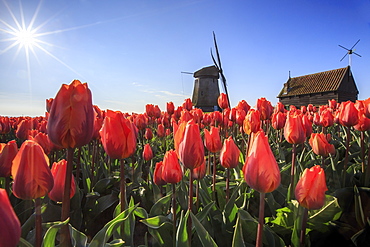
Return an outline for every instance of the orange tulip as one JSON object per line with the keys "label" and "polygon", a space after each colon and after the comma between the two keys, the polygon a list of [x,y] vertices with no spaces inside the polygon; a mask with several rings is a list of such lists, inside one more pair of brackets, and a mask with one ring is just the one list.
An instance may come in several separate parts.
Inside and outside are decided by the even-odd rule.
{"label": "orange tulip", "polygon": [[186,109],[187,111],[191,111],[193,107],[192,102],[190,98],[187,98],[182,105],[183,109]]}
{"label": "orange tulip", "polygon": [[166,153],[163,160],[162,171],[162,179],[168,183],[174,184],[180,182],[182,178],[183,175],[182,170],[180,166],[176,152],[172,150],[170,150],[166,152]]}
{"label": "orange tulip", "polygon": [[277,188],[280,184],[281,179],[280,172],[278,165],[269,145],[267,136],[265,135],[263,131],[260,131],[253,135],[253,139],[249,153],[247,155],[245,163],[243,169],[244,178],[248,185],[252,188],[262,193],[266,193],[271,192]]}
{"label": "orange tulip", "polygon": [[0,227],[1,231],[0,238],[0,246],[14,247],[17,246],[21,236],[21,227],[20,222],[11,205],[7,192],[3,189],[0,188],[0,203],[1,207],[0,214]]}
{"label": "orange tulip", "polygon": [[0,134],[7,134],[11,129],[9,117],[0,117]]}
{"label": "orange tulip", "polygon": [[[55,161],[51,169],[51,173],[52,173],[54,180],[54,186],[52,190],[48,193],[49,198],[54,201],[58,202],[62,202],[64,193],[65,181],[66,172],[67,166],[67,161],[63,159],[57,163]],[[74,196],[76,188],[75,183],[75,181],[73,175],[71,177],[70,198]]]}
{"label": "orange tulip", "polygon": [[295,196],[301,206],[306,208],[310,210],[320,209],[325,203],[325,192],[327,189],[324,170],[318,165],[317,165],[310,168],[310,169],[306,168],[296,186],[295,192]]}
{"label": "orange tulip", "polygon": [[310,140],[309,138],[309,143],[312,148],[313,152],[318,155],[320,155],[324,157],[327,157],[329,153],[333,155],[334,153],[335,155],[335,149],[333,144],[329,144],[325,134],[323,133],[312,133],[311,136]]}
{"label": "orange tulip", "polygon": [[250,110],[249,110],[244,120],[243,125],[243,129],[246,134],[250,135],[252,132],[255,133],[261,129],[261,121],[260,112],[257,110],[252,109]]}
{"label": "orange tulip", "polygon": [[321,126],[326,127],[332,126],[334,122],[334,117],[331,111],[327,109],[323,110],[320,114],[320,122]]}
{"label": "orange tulip", "polygon": [[22,145],[20,149],[14,159],[13,158],[11,173],[13,177],[14,181],[13,186],[13,194],[17,197],[25,200],[29,200],[34,199],[45,196],[53,187],[54,183],[53,177],[49,168],[49,159],[45,154],[41,146],[37,142],[30,140],[26,140]]}
{"label": "orange tulip", "polygon": [[142,156],[143,154],[143,159],[146,161],[148,161],[152,159],[153,157],[153,152],[151,147],[149,143],[148,143],[144,145],[143,153]]}
{"label": "orange tulip", "polygon": [[[187,168],[191,170],[200,166],[204,161],[204,149],[203,142],[201,138],[199,128],[197,124],[192,120],[187,122],[183,138],[179,145],[178,151],[179,157],[183,165]],[[176,131],[179,132],[179,130]]]}
{"label": "orange tulip", "polygon": [[9,177],[11,173],[11,170],[12,162],[18,151],[18,148],[16,143],[15,140],[11,140],[13,141],[10,141],[6,144],[4,146],[0,151],[0,177]]}
{"label": "orange tulip", "polygon": [[65,148],[73,148],[80,147],[90,142],[94,129],[94,111],[92,103],[92,97],[91,93],[86,82],[82,84],[79,80],[73,80],[70,85],[63,84],[53,101],[50,111],[47,127],[48,134],[51,141],[56,145]]}
{"label": "orange tulip", "polygon": [[217,127],[211,126],[210,131],[207,130],[209,129],[204,129],[204,144],[209,151],[213,153],[215,153],[221,150],[222,146],[222,145],[219,133],[219,128]]}
{"label": "orange tulip", "polygon": [[166,105],[166,109],[168,114],[170,115],[174,114],[175,107],[173,102],[167,102]]}
{"label": "orange tulip", "polygon": [[162,170],[163,162],[161,161],[156,163],[153,175],[153,181],[156,185],[160,186],[161,185],[165,185],[167,182],[163,180],[162,175]]}
{"label": "orange tulip", "polygon": [[340,125],[350,127],[356,125],[358,122],[358,111],[356,108],[354,103],[350,101],[346,101],[341,103],[338,110],[340,112],[339,113],[338,117]]}
{"label": "orange tulip", "polygon": [[223,167],[230,169],[236,168],[239,163],[239,159],[240,151],[236,145],[232,137],[230,136],[229,138],[224,140],[224,143],[221,150],[220,155],[220,162]]}
{"label": "orange tulip", "polygon": [[221,93],[218,98],[218,104],[221,109],[225,109],[229,108],[228,99],[227,95],[225,93]]}
{"label": "orange tulip", "polygon": [[32,128],[31,127],[31,121],[28,119],[24,119],[18,124],[16,132],[16,137],[19,139],[24,140],[28,139],[28,137]]}
{"label": "orange tulip", "polygon": [[240,110],[244,110],[246,114],[250,109],[251,108],[250,106],[245,100],[241,100],[236,107],[236,108]]}
{"label": "orange tulip", "polygon": [[284,136],[287,141],[291,144],[300,144],[304,142],[306,138],[305,128],[304,127],[301,115],[295,112],[294,112],[287,114],[287,119],[284,128]]}

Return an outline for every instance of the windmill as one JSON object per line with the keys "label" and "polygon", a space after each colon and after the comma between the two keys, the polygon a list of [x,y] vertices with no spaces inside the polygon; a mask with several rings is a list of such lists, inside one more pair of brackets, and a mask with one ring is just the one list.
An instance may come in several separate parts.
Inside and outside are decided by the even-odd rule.
{"label": "windmill", "polygon": [[195,78],[192,98],[192,102],[195,107],[200,108],[204,111],[213,111],[218,109],[218,104],[217,100],[220,94],[218,79],[221,77],[222,83],[227,95],[226,80],[221,65],[221,61],[216,40],[215,33],[213,33],[214,44],[217,56],[217,63],[214,57],[211,48],[211,55],[214,65],[203,68],[193,73],[194,78]]}
{"label": "windmill", "polygon": [[349,60],[349,66],[351,66],[351,55],[354,54],[360,57],[362,56],[358,54],[359,53],[354,52],[353,48],[359,43],[360,39],[349,49],[343,46],[339,45],[338,46],[346,50],[347,50],[347,52],[342,58],[340,61],[342,61],[348,54]]}

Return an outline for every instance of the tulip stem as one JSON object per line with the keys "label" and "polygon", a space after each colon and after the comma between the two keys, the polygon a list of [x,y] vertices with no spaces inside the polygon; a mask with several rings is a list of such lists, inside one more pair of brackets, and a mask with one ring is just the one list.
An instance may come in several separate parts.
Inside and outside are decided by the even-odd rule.
{"label": "tulip stem", "polygon": [[172,184],[172,205],[173,227],[173,241],[175,247],[176,245],[176,227],[177,229],[176,224],[176,185],[174,184]]}
{"label": "tulip stem", "polygon": [[[120,179],[121,177],[120,184],[120,190],[121,196],[120,201],[121,207],[121,211],[122,213],[125,209],[126,205],[126,185],[124,169],[124,159],[120,159]],[[122,222],[121,229],[121,235],[124,240],[124,225]]]}
{"label": "tulip stem", "polygon": [[308,216],[308,209],[306,208],[304,208],[302,220],[302,225],[300,235],[300,246],[303,247],[305,246],[305,239],[306,231]]}
{"label": "tulip stem", "polygon": [[197,179],[196,182],[196,212],[198,212],[199,208],[199,179]]}
{"label": "tulip stem", "polygon": [[41,209],[41,200],[40,198],[36,198],[35,201],[35,227],[36,231],[35,242],[35,247],[41,247],[42,241],[42,226]]}
{"label": "tulip stem", "polygon": [[296,144],[292,144],[292,159],[291,170],[291,174],[290,191],[288,201],[289,202],[292,198],[294,191],[295,172],[296,168],[295,163],[296,165]]}
{"label": "tulip stem", "polygon": [[[189,176],[189,190],[188,207],[188,211],[190,212],[192,211],[193,201],[193,173],[194,172],[190,171]],[[188,232],[189,246],[191,246],[191,241],[192,225],[192,221],[190,216],[188,219],[188,228],[187,230]]]}
{"label": "tulip stem", "polygon": [[342,174],[343,178],[343,186],[345,186],[346,180],[346,173],[348,162],[349,148],[351,136],[350,129],[350,127],[346,127],[346,149],[344,162]]}
{"label": "tulip stem", "polygon": [[256,246],[257,247],[262,247],[263,245],[263,235],[264,217],[265,197],[265,193],[264,192],[260,192],[260,196],[259,213],[259,219],[257,231]]}
{"label": "tulip stem", "polygon": [[[71,182],[73,166],[73,162],[74,148],[68,148],[67,151],[67,162],[66,175],[65,180],[63,197],[62,206],[61,221],[64,221],[68,219],[70,214],[70,196]],[[71,242],[69,228],[68,224],[65,225],[61,227],[61,241],[60,246],[71,246]]]}
{"label": "tulip stem", "polygon": [[365,155],[365,146],[364,135],[364,131],[362,131],[360,132],[361,144],[361,154],[362,168],[362,172],[364,175],[365,171],[365,159],[364,161]]}
{"label": "tulip stem", "polygon": [[213,200],[216,200],[216,153],[213,153],[213,173],[212,186],[212,190]]}
{"label": "tulip stem", "polygon": [[229,185],[230,169],[228,168],[226,168],[226,202],[230,201],[229,200]]}

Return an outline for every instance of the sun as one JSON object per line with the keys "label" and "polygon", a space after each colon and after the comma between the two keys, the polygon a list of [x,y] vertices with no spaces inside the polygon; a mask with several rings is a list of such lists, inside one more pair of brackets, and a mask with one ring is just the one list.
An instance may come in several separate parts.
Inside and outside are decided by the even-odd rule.
{"label": "sun", "polygon": [[23,29],[24,28],[17,30],[14,34],[15,42],[19,44],[21,47],[30,48],[34,47],[38,42],[37,37],[35,30],[31,30]]}

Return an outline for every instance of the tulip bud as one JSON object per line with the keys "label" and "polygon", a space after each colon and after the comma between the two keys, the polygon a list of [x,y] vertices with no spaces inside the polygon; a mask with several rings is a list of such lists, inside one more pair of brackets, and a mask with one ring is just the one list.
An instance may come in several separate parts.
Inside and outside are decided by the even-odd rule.
{"label": "tulip bud", "polygon": [[136,132],[133,128],[134,125],[127,119],[123,115],[120,111],[116,111],[107,110],[106,116],[102,127],[100,131],[101,140],[104,148],[107,154],[113,159],[122,159],[130,157],[134,153],[136,149]]}
{"label": "tulip bud", "polygon": [[153,181],[156,185],[160,186],[161,185],[165,185],[167,182],[163,180],[162,175],[162,170],[163,162],[161,161],[157,163],[156,163],[153,175]]}
{"label": "tulip bud", "polygon": [[239,159],[240,151],[236,145],[234,141],[231,136],[229,138],[224,140],[224,143],[221,150],[220,155],[220,162],[223,167],[230,169],[236,168],[239,163]]}
{"label": "tulip bud", "polygon": [[221,109],[225,109],[229,108],[228,99],[227,95],[225,93],[221,93],[218,98],[218,104]]}
{"label": "tulip bud", "polygon": [[148,143],[144,145],[143,153],[142,156],[143,154],[143,159],[146,161],[148,161],[152,159],[153,158],[153,154],[152,149],[149,143]]}
{"label": "tulip bud", "polygon": [[267,136],[265,135],[263,131],[260,131],[253,135],[253,140],[245,161],[243,168],[244,179],[250,187],[262,193],[266,193],[271,192],[277,188],[280,184],[281,179],[280,172],[278,165],[269,145]]}
{"label": "tulip bud", "polygon": [[20,149],[14,159],[13,158],[11,173],[13,177],[14,181],[13,186],[13,194],[17,197],[25,200],[29,200],[34,199],[45,196],[53,187],[54,183],[53,177],[49,168],[49,159],[45,154],[41,146],[37,142],[30,140],[26,140],[22,145]]}
{"label": "tulip bud", "polygon": [[324,133],[312,133],[311,136],[310,140],[309,138],[309,143],[312,148],[313,152],[318,155],[320,155],[324,157],[327,157],[329,153],[333,155],[334,153],[335,155],[335,150],[334,145],[330,144],[329,143]]}
{"label": "tulip bud", "polygon": [[317,165],[310,168],[310,169],[306,168],[296,186],[295,191],[295,196],[301,206],[306,208],[310,210],[319,209],[325,204],[325,192],[327,189],[324,170],[318,165]]}
{"label": "tulip bud", "polygon": [[193,178],[193,179],[198,180],[202,179],[205,175],[206,171],[206,167],[205,158],[204,161],[201,166],[197,167],[192,170],[191,171]]}
{"label": "tulip bud", "polygon": [[168,151],[167,151],[165,155],[163,160],[162,171],[162,179],[168,183],[174,184],[180,182],[183,176],[181,167],[180,166],[176,152],[172,150]]}
{"label": "tulip bud", "polygon": [[208,129],[204,129],[204,144],[209,151],[213,153],[215,153],[221,150],[222,146],[222,145],[219,133],[219,128],[217,127],[212,126],[209,132]]}
{"label": "tulip bud", "polygon": [[286,122],[284,128],[284,136],[287,141],[292,144],[300,144],[304,142],[306,138],[305,128],[304,127],[302,119],[302,116],[295,112],[288,114]]}
{"label": "tulip bud", "polygon": [[182,141],[179,144],[178,151],[179,157],[183,165],[187,168],[191,170],[199,166],[203,163],[204,159],[204,149],[203,142],[201,138],[199,129],[198,125],[192,120],[187,122]]}
{"label": "tulip bud", "polygon": [[345,101],[347,102],[342,102],[338,110],[339,112],[338,118],[341,125],[344,126],[350,127],[356,125],[358,122],[358,111],[355,107],[354,103],[350,101]]}
{"label": "tulip bud", "polygon": [[13,141],[10,141],[6,144],[4,146],[0,151],[0,177],[9,177],[11,173],[11,170],[12,162],[18,151],[18,148],[16,143],[15,140],[11,140]]}
{"label": "tulip bud", "polygon": [[[54,201],[58,202],[62,202],[63,200],[64,193],[65,181],[67,166],[67,161],[63,159],[57,163],[55,161],[54,163],[51,170],[54,180],[54,186],[52,190],[48,193],[49,198]],[[70,199],[74,196],[76,188],[75,183],[75,181],[73,175],[72,175],[70,191]]]}
{"label": "tulip bud", "polygon": [[94,111],[92,103],[92,97],[91,92],[86,83],[82,83],[77,80],[73,80],[70,85],[63,84],[52,103],[48,120],[47,129],[50,140],[56,145],[65,148],[73,148],[80,147],[90,142],[94,129]]}
{"label": "tulip bud", "polygon": [[0,246],[16,247],[20,239],[21,235],[21,227],[20,222],[17,216],[14,211],[10,202],[6,191],[0,188],[0,203],[1,207],[0,214],[0,227],[1,231],[0,238]]}

